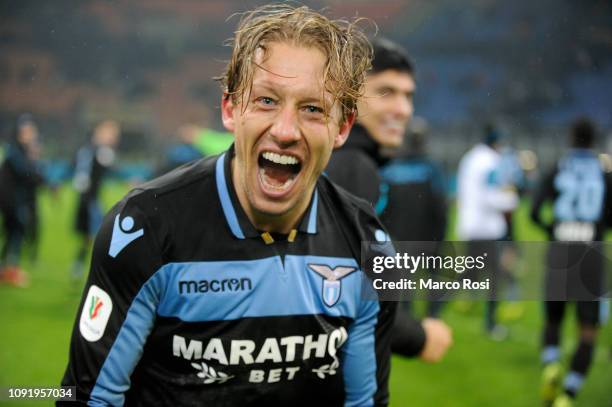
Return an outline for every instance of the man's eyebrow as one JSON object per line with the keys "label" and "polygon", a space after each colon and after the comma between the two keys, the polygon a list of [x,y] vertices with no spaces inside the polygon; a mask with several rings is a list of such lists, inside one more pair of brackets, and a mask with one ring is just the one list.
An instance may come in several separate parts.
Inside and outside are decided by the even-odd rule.
{"label": "man's eyebrow", "polygon": [[377,94],[381,96],[391,94],[397,93],[398,91],[396,88],[390,85],[381,85],[376,87],[375,92]]}
{"label": "man's eyebrow", "polygon": [[[265,79],[261,79],[253,82],[252,88],[261,91],[268,91],[276,93],[279,88],[291,87],[286,85],[280,85],[272,81]],[[333,97],[329,94],[328,97],[320,96],[315,96],[311,94],[300,98],[300,103],[312,103],[325,104],[331,105],[333,101]]]}
{"label": "man's eyebrow", "polygon": [[266,80],[259,80],[257,81],[253,81],[252,86],[252,88],[256,88],[260,89],[265,90],[275,91],[276,88],[280,86],[280,85],[274,83]]}
{"label": "man's eyebrow", "polygon": [[414,95],[416,90],[415,88],[405,91],[402,90],[392,85],[388,85],[384,84],[386,85],[381,85],[376,88],[377,93],[385,94],[392,93],[400,93],[406,95]]}

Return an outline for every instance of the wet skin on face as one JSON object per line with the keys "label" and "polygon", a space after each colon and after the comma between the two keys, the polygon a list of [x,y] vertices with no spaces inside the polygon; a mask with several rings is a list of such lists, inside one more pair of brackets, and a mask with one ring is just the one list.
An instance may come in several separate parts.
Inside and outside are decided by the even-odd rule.
{"label": "wet skin on face", "polygon": [[341,146],[346,140],[354,119],[354,114],[342,121],[340,106],[325,89],[323,83],[325,55],[316,48],[280,42],[275,42],[267,45],[267,51],[256,54],[256,64],[251,91],[242,98],[224,97],[222,101],[222,115],[224,126],[235,135],[235,156],[232,162],[232,180],[241,205],[256,228],[271,232],[287,233],[296,226],[308,207],[316,181],[329,161],[332,150]]}

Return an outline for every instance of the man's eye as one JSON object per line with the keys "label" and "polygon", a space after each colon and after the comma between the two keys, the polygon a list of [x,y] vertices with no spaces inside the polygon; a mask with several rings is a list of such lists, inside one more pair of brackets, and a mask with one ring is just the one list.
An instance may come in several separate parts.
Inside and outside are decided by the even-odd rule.
{"label": "man's eye", "polygon": [[274,101],[272,98],[268,97],[260,97],[256,99],[256,101],[263,105],[267,106],[271,106],[274,105]]}
{"label": "man's eye", "polygon": [[305,108],[308,113],[324,113],[324,110],[321,108],[317,106],[311,105],[305,106]]}

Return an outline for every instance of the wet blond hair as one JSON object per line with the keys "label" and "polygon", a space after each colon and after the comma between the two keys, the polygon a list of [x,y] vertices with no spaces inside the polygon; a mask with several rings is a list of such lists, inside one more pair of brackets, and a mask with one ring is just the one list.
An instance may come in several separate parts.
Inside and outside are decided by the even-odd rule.
{"label": "wet blond hair", "polygon": [[345,120],[349,114],[356,112],[357,99],[362,96],[364,79],[367,71],[371,67],[372,48],[366,36],[358,25],[366,20],[360,17],[351,22],[344,20],[332,20],[305,6],[296,7],[285,4],[263,6],[243,14],[233,39],[228,42],[233,48],[231,57],[223,75],[217,78],[222,84],[224,91],[234,101],[244,102],[245,97],[249,97],[255,69],[258,65],[255,59],[258,50],[262,50],[265,58],[268,43],[283,42],[306,47],[314,47],[322,51],[326,58],[323,81],[325,90],[333,96],[333,104],[339,101],[341,108],[341,121]]}

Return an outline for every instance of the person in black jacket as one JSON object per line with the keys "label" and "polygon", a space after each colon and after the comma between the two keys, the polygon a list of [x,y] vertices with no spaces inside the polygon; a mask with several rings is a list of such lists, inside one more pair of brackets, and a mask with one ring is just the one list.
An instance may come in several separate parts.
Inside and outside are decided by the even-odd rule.
{"label": "person in black jacket", "polygon": [[[364,199],[376,207],[380,207],[379,200],[383,184],[379,169],[390,160],[382,153],[383,148],[397,148],[402,145],[407,126],[413,114],[413,96],[415,91],[414,68],[405,51],[396,44],[384,38],[373,40],[374,54],[371,70],[366,78],[364,94],[358,104],[359,117],[345,146],[334,153],[326,171],[331,179],[350,192]],[[452,343],[452,335],[449,327],[441,320],[429,318],[419,322],[413,319],[405,309],[406,312],[398,312],[394,326],[393,351],[404,356],[419,356],[426,361],[439,361]]]}
{"label": "person in black jacket", "polygon": [[14,133],[7,149],[5,158],[0,168],[0,211],[2,215],[5,233],[5,241],[1,252],[0,265],[0,281],[13,285],[23,287],[28,285],[28,276],[19,265],[23,242],[26,232],[26,228],[36,220],[31,218],[35,215],[33,203],[36,195],[36,190],[43,180],[38,168],[36,160],[39,151],[38,146],[38,129],[32,117],[28,114],[23,114],[17,121]]}
{"label": "person in black jacket", "polygon": [[71,277],[77,279],[81,277],[85,268],[85,260],[92,241],[102,222],[103,212],[100,201],[100,193],[103,181],[111,169],[115,161],[115,148],[120,138],[120,128],[117,122],[110,120],[103,120],[94,127],[90,141],[77,151],[75,162],[75,171],[73,181],[73,186],[79,194],[79,199],[75,219],[75,229],[80,238],[80,243],[77,255],[72,267]]}

